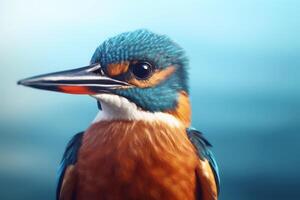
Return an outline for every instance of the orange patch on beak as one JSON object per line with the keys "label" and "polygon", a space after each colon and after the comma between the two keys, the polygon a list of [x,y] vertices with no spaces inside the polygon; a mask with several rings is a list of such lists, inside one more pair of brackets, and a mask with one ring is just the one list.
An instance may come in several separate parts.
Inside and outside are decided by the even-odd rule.
{"label": "orange patch on beak", "polygon": [[129,67],[129,62],[125,61],[124,62],[118,63],[113,63],[108,65],[107,70],[108,75],[113,76],[117,76],[127,72]]}
{"label": "orange patch on beak", "polygon": [[58,87],[61,91],[62,92],[72,94],[96,94],[88,88],[89,87],[83,86],[58,86]]}

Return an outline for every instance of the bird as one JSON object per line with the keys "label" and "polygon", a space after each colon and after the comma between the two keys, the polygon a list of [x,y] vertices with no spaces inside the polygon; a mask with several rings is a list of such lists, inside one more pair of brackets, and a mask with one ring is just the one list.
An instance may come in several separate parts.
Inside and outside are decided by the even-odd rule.
{"label": "bird", "polygon": [[20,80],[17,84],[39,89],[74,94],[88,95],[96,99],[99,111],[95,119],[87,129],[74,135],[67,145],[59,167],[56,194],[56,200],[116,200],[120,199],[131,200],[218,200],[220,180],[218,167],[212,151],[212,146],[201,132],[191,126],[191,108],[189,95],[188,74],[188,59],[183,48],[166,35],[155,33],[146,29],[139,29],[133,31],[125,32],[107,39],[96,48],[88,66],[69,70],[36,76]]}

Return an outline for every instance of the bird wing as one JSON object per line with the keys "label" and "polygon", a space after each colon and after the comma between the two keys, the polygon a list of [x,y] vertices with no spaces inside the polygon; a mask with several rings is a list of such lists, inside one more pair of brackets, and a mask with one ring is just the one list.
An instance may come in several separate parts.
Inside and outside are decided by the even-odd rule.
{"label": "bird wing", "polygon": [[199,157],[199,165],[196,170],[197,182],[197,199],[205,199],[203,200],[211,199],[216,200],[218,196],[220,180],[218,167],[213,154],[210,149],[212,146],[204,137],[202,133],[192,128],[187,128],[187,134],[189,139],[196,149]]}
{"label": "bird wing", "polygon": [[57,200],[62,199],[72,199],[73,192],[75,181],[76,183],[75,168],[74,164],[75,165],[77,161],[77,155],[81,145],[83,135],[83,131],[73,136],[72,138],[67,145],[67,146],[64,153],[59,167],[58,174],[56,193],[56,198]]}

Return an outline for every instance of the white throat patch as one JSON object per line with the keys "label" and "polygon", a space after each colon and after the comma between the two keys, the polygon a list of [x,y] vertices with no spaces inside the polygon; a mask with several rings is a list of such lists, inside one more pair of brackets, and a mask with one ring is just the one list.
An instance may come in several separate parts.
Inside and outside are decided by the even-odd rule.
{"label": "white throat patch", "polygon": [[126,98],[111,94],[98,94],[94,95],[91,95],[101,102],[102,111],[99,112],[93,122],[94,123],[101,121],[106,121],[118,119],[128,120],[137,121],[135,120],[152,121],[162,121],[173,126],[181,126],[182,124],[177,118],[170,114],[161,112],[152,112],[144,111],[139,108],[135,104],[131,102]]}

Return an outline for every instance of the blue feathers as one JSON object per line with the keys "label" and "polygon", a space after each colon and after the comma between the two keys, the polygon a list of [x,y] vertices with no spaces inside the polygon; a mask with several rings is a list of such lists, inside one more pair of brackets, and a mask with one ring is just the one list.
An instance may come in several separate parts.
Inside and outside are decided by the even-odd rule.
{"label": "blue feathers", "polygon": [[73,137],[69,142],[63,155],[63,157],[60,164],[59,169],[57,173],[58,177],[57,178],[56,199],[59,200],[60,192],[64,176],[65,172],[65,171],[69,165],[74,165],[77,161],[77,155],[79,148],[80,148],[83,135],[83,132],[81,132],[77,134],[73,136]]}
{"label": "blue feathers", "polygon": [[173,76],[167,80],[163,83],[155,87],[145,88],[133,88],[125,90],[120,90],[116,91],[116,94],[120,95],[125,97],[136,104],[143,109],[149,111],[153,112],[160,111],[170,110],[176,107],[177,103],[178,95],[178,91],[183,90],[176,80],[173,80],[177,77]]}
{"label": "blue feathers", "polygon": [[97,48],[91,60],[91,63],[100,63],[104,70],[104,72],[108,64],[114,63],[118,63],[125,61],[144,60],[154,64],[157,69],[163,69],[172,65],[176,68],[176,71],[166,80],[154,87],[144,88],[139,88],[137,87],[133,88],[116,90],[115,93],[128,99],[133,102],[142,109],[153,112],[158,111],[173,110],[177,104],[178,93],[182,91],[188,92],[187,68],[188,60],[183,49],[168,37],[164,35],[159,35],[144,29],[140,29],[132,32],[127,32],[120,34],[105,41]]}
{"label": "blue feathers", "polygon": [[193,145],[194,145],[201,160],[208,160],[209,163],[213,171],[217,186],[218,192],[219,194],[219,191],[220,179],[218,166],[215,160],[215,158],[213,154],[210,149],[212,146],[204,137],[202,133],[194,129],[188,127],[187,132],[188,137]]}
{"label": "blue feathers", "polygon": [[131,32],[127,32],[120,34],[105,41],[97,48],[93,56],[92,55],[91,63],[99,62],[104,68],[110,63],[115,63],[123,61],[138,60],[147,60],[155,63],[157,67],[164,68],[170,65],[186,66],[187,60],[184,51],[180,46],[175,43],[168,37],[164,35],[159,35],[151,32],[145,29],[141,29]]}

